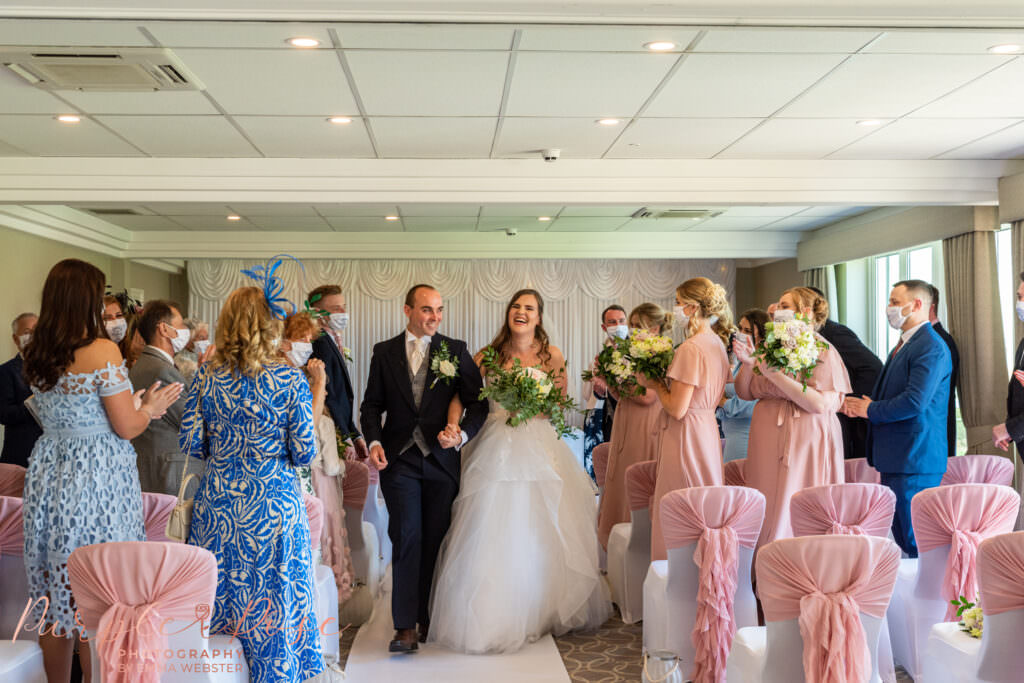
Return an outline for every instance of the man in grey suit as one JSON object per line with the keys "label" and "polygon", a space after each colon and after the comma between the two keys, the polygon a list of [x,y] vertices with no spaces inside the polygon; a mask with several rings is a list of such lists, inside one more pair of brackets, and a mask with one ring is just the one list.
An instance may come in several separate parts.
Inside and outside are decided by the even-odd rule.
{"label": "man in grey suit", "polygon": [[[190,330],[184,323],[178,305],[172,302],[157,300],[147,302],[138,323],[138,330],[146,345],[130,371],[130,380],[136,390],[149,387],[158,381],[163,385],[177,382],[186,383],[174,364],[173,357],[189,342]],[[147,429],[132,441],[137,453],[137,464],[142,491],[178,495],[186,457],[180,450],[178,442],[179,427],[186,400],[187,390],[167,410],[162,418],[151,421]],[[188,468],[189,473],[203,474],[205,462],[192,458]],[[193,495],[196,487],[194,481],[186,495]]]}

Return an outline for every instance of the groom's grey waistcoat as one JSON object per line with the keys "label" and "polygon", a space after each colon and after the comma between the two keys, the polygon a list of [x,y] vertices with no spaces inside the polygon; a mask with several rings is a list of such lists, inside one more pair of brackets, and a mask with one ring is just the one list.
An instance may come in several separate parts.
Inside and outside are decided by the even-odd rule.
{"label": "groom's grey waistcoat", "polygon": [[[417,411],[419,411],[426,382],[429,360],[426,356],[421,363],[418,372],[414,375],[410,367],[407,366],[410,379],[413,397]],[[413,430],[412,438],[408,441],[403,448],[403,452],[407,450],[414,444],[420,449],[421,453],[425,456],[431,452],[424,438],[420,425],[418,423]]]}

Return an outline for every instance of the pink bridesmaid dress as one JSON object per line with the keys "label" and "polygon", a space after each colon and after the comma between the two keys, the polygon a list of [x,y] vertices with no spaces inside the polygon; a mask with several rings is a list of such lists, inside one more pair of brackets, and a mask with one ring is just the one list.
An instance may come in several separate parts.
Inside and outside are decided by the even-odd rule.
{"label": "pink bridesmaid dress", "polygon": [[652,507],[652,560],[666,560],[667,555],[661,531],[659,502],[666,493],[680,488],[723,485],[722,447],[715,416],[715,411],[723,395],[730,368],[725,348],[719,337],[708,330],[692,336],[677,348],[667,374],[670,379],[692,385],[694,389],[688,409],[682,419],[676,420],[662,410],[659,418],[661,432],[655,492]]}
{"label": "pink bridesmaid dress", "polygon": [[765,519],[758,543],[759,547],[776,539],[793,537],[789,506],[792,495],[803,488],[844,482],[843,444],[840,424],[836,412],[851,389],[848,374],[838,353],[831,347],[821,353],[808,385],[825,394],[826,404],[822,412],[810,412],[810,407],[791,402],[767,377],[754,374],[751,367],[744,365],[737,380],[737,395],[744,399],[759,399],[752,416],[745,473],[746,485],[761,491],[766,499]]}
{"label": "pink bridesmaid dress", "polygon": [[625,469],[638,462],[658,459],[659,420],[662,411],[656,395],[650,390],[645,396],[634,398],[621,397],[616,408],[604,488],[601,498],[598,526],[598,539],[606,549],[611,528],[616,524],[631,521],[629,501],[625,488]]}

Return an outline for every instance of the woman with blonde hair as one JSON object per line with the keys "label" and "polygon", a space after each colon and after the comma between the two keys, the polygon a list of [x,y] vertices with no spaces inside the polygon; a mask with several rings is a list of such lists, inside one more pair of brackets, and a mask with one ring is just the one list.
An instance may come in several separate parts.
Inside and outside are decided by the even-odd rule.
{"label": "woman with blonde hair", "polygon": [[[641,388],[644,393],[638,396],[621,396],[615,390],[610,391],[618,403],[614,418],[604,489],[601,497],[598,527],[598,539],[606,549],[612,526],[630,520],[629,500],[625,489],[625,469],[631,465],[640,462],[657,459],[660,431],[658,427],[662,409],[655,392]],[[672,317],[658,305],[653,303],[644,303],[633,309],[628,316],[629,327],[633,330],[642,330],[654,335],[666,334],[672,327]]]}
{"label": "woman with blonde hair", "polygon": [[189,542],[212,551],[218,562],[218,582],[211,631],[236,633],[242,645],[253,681],[301,683],[321,673],[324,667],[315,609],[309,524],[295,468],[310,464],[316,453],[311,392],[305,374],[277,357],[282,322],[274,318],[263,290],[243,286],[230,294],[221,312],[216,331],[216,350],[211,359],[200,367],[190,389],[179,434],[181,452],[207,460],[207,469],[197,492]]}
{"label": "woman with blonde hair", "polygon": [[[747,485],[762,492],[766,499],[766,511],[758,545],[793,536],[789,513],[789,502],[793,494],[803,488],[842,482],[844,478],[842,433],[836,412],[851,389],[848,373],[838,353],[832,347],[822,350],[805,391],[801,382],[751,357],[755,347],[749,342],[735,342],[734,350],[742,366],[736,378],[736,395],[745,400],[757,399],[751,422],[747,460],[744,471]],[[774,320],[791,319],[796,312],[808,315],[817,332],[828,318],[828,303],[819,295],[806,287],[795,287],[785,291],[779,299]]]}
{"label": "woman with blonde hair", "polygon": [[652,507],[652,560],[666,559],[667,555],[661,531],[660,507],[657,502],[669,491],[686,487],[723,485],[722,449],[715,412],[721,400],[730,369],[725,343],[732,331],[731,311],[724,288],[706,278],[698,277],[686,281],[677,288],[673,324],[682,328],[686,339],[677,349],[667,373],[667,383],[644,377],[641,383],[657,396],[662,407],[656,487]]}

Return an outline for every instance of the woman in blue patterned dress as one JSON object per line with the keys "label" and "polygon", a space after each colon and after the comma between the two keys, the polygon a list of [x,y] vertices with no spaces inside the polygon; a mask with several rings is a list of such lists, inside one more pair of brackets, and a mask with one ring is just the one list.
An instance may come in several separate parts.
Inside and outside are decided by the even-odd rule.
{"label": "woman in blue patterned dress", "polygon": [[[31,341],[25,350],[25,375],[34,393],[29,403],[44,431],[33,448],[24,489],[24,557],[31,598],[38,602],[27,625],[41,624],[39,639],[48,681],[69,681],[75,633],[82,634],[75,621],[75,608],[69,584],[66,561],[71,552],[84,545],[118,541],[145,541],[142,501],[134,450],[129,440],[139,435],[177,399],[182,389],[180,383],[133,394],[127,369],[117,346],[108,338],[102,320],[105,276],[99,269],[81,260],[67,259],[53,266],[44,285],[41,312]],[[90,671],[88,646],[81,642],[82,670]]]}
{"label": "woman in blue patterned dress", "polygon": [[235,635],[242,642],[252,680],[257,683],[303,682],[323,671],[322,650],[315,614],[309,525],[295,467],[309,465],[316,452],[310,387],[302,371],[279,360],[275,347],[282,331],[259,288],[247,287],[235,290],[225,302],[216,328],[216,354],[197,371],[189,392],[178,437],[183,453],[207,459],[207,468],[196,495],[189,543],[211,550],[218,560],[218,582],[211,631]]}

